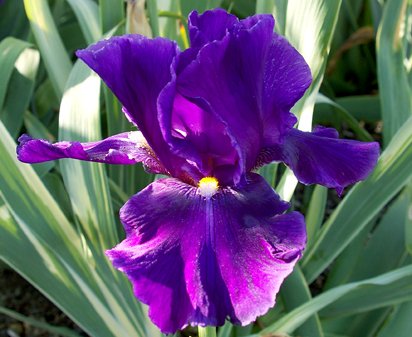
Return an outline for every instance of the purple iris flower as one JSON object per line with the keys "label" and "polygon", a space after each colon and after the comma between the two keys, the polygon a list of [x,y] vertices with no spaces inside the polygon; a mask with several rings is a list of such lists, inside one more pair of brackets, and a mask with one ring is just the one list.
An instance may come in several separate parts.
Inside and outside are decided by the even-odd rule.
{"label": "purple iris flower", "polygon": [[275,19],[269,15],[257,15],[241,20],[220,9],[202,13],[192,12],[189,17],[190,48],[181,52],[175,42],[162,38],[149,39],[138,34],[110,38],[77,52],[78,56],[99,75],[118,98],[127,117],[140,131],[119,134],[97,142],[59,142],[54,144],[22,135],[17,151],[20,161],[32,163],[63,158],[70,158],[114,164],[134,164],[141,161],[149,171],[170,176],[156,181],[131,198],[120,210],[120,217],[126,232],[126,239],[106,253],[116,268],[124,272],[132,283],[136,297],[148,305],[150,318],[164,333],[171,333],[188,325],[213,326],[222,325],[227,318],[233,323],[245,325],[253,321],[275,304],[275,297],[281,284],[301,256],[306,240],[304,218],[299,212],[284,213],[289,207],[254,170],[267,163],[280,160],[290,167],[303,184],[321,184],[341,192],[345,186],[366,178],[376,164],[379,151],[378,144],[338,139],[337,130],[318,127],[312,132],[303,132],[292,128],[297,120],[290,110],[311,83],[311,73],[302,56],[281,36],[273,32]]}

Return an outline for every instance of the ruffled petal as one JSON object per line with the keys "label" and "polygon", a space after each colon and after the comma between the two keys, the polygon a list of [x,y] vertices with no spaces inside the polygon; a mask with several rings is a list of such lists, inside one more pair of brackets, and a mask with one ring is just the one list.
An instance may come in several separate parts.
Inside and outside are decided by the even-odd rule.
{"label": "ruffled petal", "polygon": [[160,93],[172,78],[171,72],[175,66],[175,58],[180,53],[175,42],[163,38],[149,39],[139,35],[125,35],[101,41],[83,50],[77,51],[76,55],[98,74],[118,98],[124,107],[124,111],[129,119],[137,125],[151,147],[165,167],[175,176],[180,176],[181,168],[187,163],[181,158],[177,158],[170,150],[161,133],[158,119],[157,104],[158,97]]}
{"label": "ruffled petal", "polygon": [[210,42],[217,40],[222,40],[225,36],[228,30],[235,25],[239,21],[237,17],[228,13],[222,9],[216,9],[212,10],[206,11],[203,14],[199,15],[197,11],[194,11],[189,14],[188,21],[189,34],[191,43],[191,47],[201,47]]}
{"label": "ruffled petal", "polygon": [[188,23],[190,42],[191,46],[182,52],[179,58],[179,62],[177,68],[177,72],[178,74],[191,62],[196,58],[201,47],[210,42],[223,39],[230,28],[235,24],[239,22],[238,18],[222,9],[218,8],[218,9],[209,10],[199,15],[197,11],[192,11],[188,17]]}
{"label": "ruffled petal", "polygon": [[336,130],[332,128],[328,128],[316,127],[313,132],[304,132],[293,129],[286,135],[283,145],[271,148],[264,151],[261,157],[261,163],[272,161],[282,161],[290,167],[300,182],[307,184],[320,184],[330,188],[335,188],[340,195],[345,187],[364,179],[370,174],[376,165],[379,154],[379,144],[375,142],[363,142],[352,140],[337,139],[338,134]]}
{"label": "ruffled petal", "polygon": [[156,181],[127,202],[120,213],[127,235],[126,239],[117,246],[107,252],[115,267],[126,273],[132,283],[136,297],[149,306],[149,315],[153,321],[164,333],[172,333],[189,325],[222,325],[226,318],[237,324],[248,324],[275,304],[275,296],[283,280],[290,272],[304,249],[306,237],[303,216],[296,212],[280,215],[288,206],[259,175],[251,174],[246,185],[240,188],[222,188],[212,197],[203,197],[196,188],[171,178]]}
{"label": "ruffled petal", "polygon": [[20,143],[17,148],[17,156],[20,161],[28,163],[37,163],[65,158],[69,158],[87,161],[99,162],[103,163],[129,165],[141,162],[147,167],[150,172],[157,173],[167,174],[167,171],[159,161],[142,136],[140,131],[122,133],[105,139],[101,141],[84,143],[63,141],[52,144],[48,141],[43,139],[34,139],[24,133],[19,139]]}
{"label": "ruffled petal", "polygon": [[189,64],[179,75],[177,79],[177,91],[206,110],[210,111],[223,122],[234,145],[240,157],[237,175],[237,180],[254,166],[261,145],[263,130],[261,115],[261,103],[263,80],[263,67],[262,62],[265,58],[272,39],[274,22],[273,17],[269,15],[259,16],[252,26],[250,20],[245,23],[241,21],[232,27],[223,39],[206,44],[199,52],[195,61]]}

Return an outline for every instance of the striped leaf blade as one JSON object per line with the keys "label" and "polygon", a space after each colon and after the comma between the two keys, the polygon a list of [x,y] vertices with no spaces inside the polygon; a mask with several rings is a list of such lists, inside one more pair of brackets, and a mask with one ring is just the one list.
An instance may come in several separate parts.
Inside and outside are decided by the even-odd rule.
{"label": "striped leaf blade", "polygon": [[358,282],[350,283],[334,288],[321,294],[290,312],[281,318],[276,322],[270,326],[256,334],[249,337],[261,337],[276,333],[291,333],[302,324],[311,316],[335,301],[344,296],[352,293],[366,286],[389,286],[403,279],[412,277],[412,265],[411,265],[397,269],[385,274],[369,279],[363,280]]}
{"label": "striped leaf blade", "polygon": [[[69,194],[75,214],[92,245],[94,243],[99,251],[110,248],[119,241],[115,225],[104,165],[95,163],[90,163],[71,160],[61,160],[60,165],[67,190]],[[94,72],[79,60],[75,65],[68,80],[66,89],[60,106],[59,125],[59,139],[71,141],[96,141],[102,139],[100,128],[100,80]]]}
{"label": "striped leaf blade", "polygon": [[57,96],[61,97],[64,91],[67,79],[71,71],[72,65],[52,17],[47,0],[40,0],[34,1],[28,0],[24,0],[24,3],[26,14],[30,22],[32,32],[35,38],[45,66],[54,89]]}
{"label": "striped leaf blade", "polygon": [[79,22],[81,29],[86,40],[88,44],[95,42],[102,37],[102,30],[100,26],[99,17],[99,8],[97,4],[91,0],[67,0],[67,1],[73,10]]}
{"label": "striped leaf blade", "polygon": [[112,308],[106,299],[108,295],[117,293],[101,286],[101,276],[96,272],[93,260],[84,248],[84,243],[81,236],[69,222],[34,171],[29,165],[18,162],[15,153],[16,145],[1,122],[0,125],[0,155],[2,159],[0,163],[0,194],[6,205],[1,205],[0,218],[1,247],[0,252],[1,258],[28,280],[87,332],[94,336],[113,337],[122,331],[124,335],[144,336],[130,322],[132,315],[122,322],[121,317],[114,314],[116,308]]}
{"label": "striped leaf blade", "polygon": [[382,115],[384,126],[383,130],[385,146],[386,146],[397,131],[412,114],[412,85],[409,81],[410,65],[408,70],[406,64],[408,64],[408,58],[412,56],[407,54],[412,47],[410,36],[406,30],[410,29],[410,18],[407,14],[412,7],[411,1],[406,0],[393,0],[386,3],[383,14],[382,20],[378,31],[376,48],[377,52],[378,70],[378,75],[382,108]]}

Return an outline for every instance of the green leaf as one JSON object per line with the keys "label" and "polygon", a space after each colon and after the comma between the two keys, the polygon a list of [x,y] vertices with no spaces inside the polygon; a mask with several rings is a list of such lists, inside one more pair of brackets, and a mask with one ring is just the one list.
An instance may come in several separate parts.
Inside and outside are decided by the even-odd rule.
{"label": "green leaf", "polygon": [[47,117],[51,115],[55,116],[57,111],[60,103],[60,99],[56,96],[50,80],[47,77],[36,89],[33,96],[33,103],[32,112],[35,113],[37,118],[41,119],[43,123],[47,124],[46,120],[49,121]]}
{"label": "green leaf", "polygon": [[365,256],[365,245],[368,240],[371,231],[376,222],[375,218],[370,221],[354,239],[352,239],[350,243],[331,265],[323,290],[325,290],[353,281],[370,277],[375,276],[388,270],[384,269],[382,272],[378,272],[372,275],[367,275],[363,277],[358,277],[354,280],[350,277],[352,277],[357,266],[358,259],[379,259],[382,255],[372,256]]}
{"label": "green leaf", "polygon": [[309,282],[313,281],[342,251],[350,242],[367,224],[408,181],[412,175],[410,164],[412,157],[412,116],[398,132],[381,156],[373,173],[365,181],[354,186],[330,217],[323,227],[317,240],[306,252],[302,262],[302,267]]}
{"label": "green leaf", "polygon": [[11,77],[17,60],[20,54],[27,48],[31,47],[31,44],[11,37],[8,37],[1,41],[0,46],[0,77],[2,80],[0,83],[0,108],[2,110],[7,91],[8,83]]}
{"label": "green leaf", "polygon": [[380,90],[380,95],[382,106],[382,114],[384,126],[383,132],[385,145],[387,145],[396,132],[406,121],[412,115],[412,83],[409,82],[408,75],[409,70],[405,66],[406,62],[410,62],[406,53],[408,49],[412,48],[412,42],[409,35],[404,29],[410,29],[410,16],[405,15],[408,7],[412,6],[411,2],[407,0],[394,0],[386,2],[383,15],[377,36],[377,47],[378,75]]}
{"label": "green leaf", "polygon": [[412,301],[401,305],[395,308],[392,314],[389,318],[386,323],[381,330],[375,337],[409,337],[412,329],[412,319],[411,321],[412,313]]}
{"label": "green leaf", "polygon": [[201,337],[216,337],[216,327],[209,326],[203,327],[198,326],[198,336]]}
{"label": "green leaf", "polygon": [[159,23],[157,9],[157,1],[155,0],[147,0],[147,8],[149,20],[149,22],[151,29],[153,37],[159,36]]}
{"label": "green leaf", "polygon": [[28,111],[26,111],[24,115],[24,124],[28,132],[32,137],[36,138],[40,138],[47,139],[51,141],[55,141],[55,140],[53,136],[45,126],[40,122],[38,118]]}
{"label": "green leaf", "polygon": [[59,98],[63,94],[66,82],[72,67],[72,65],[61,39],[57,31],[56,26],[51,15],[49,6],[47,0],[40,0],[34,1],[28,0],[24,0],[26,14],[30,22],[31,28],[35,38],[44,63],[56,94]]}
{"label": "green leaf", "polygon": [[102,31],[100,27],[99,18],[99,9],[96,3],[91,0],[66,0],[70,5],[74,12],[79,22],[81,29],[86,40],[88,44],[95,42],[102,37]]}
{"label": "green leaf", "polygon": [[265,178],[268,183],[273,187],[275,186],[277,176],[278,166],[276,163],[271,163],[269,164],[264,166],[260,168],[259,167],[258,173]]}
{"label": "green leaf", "polygon": [[[337,98],[334,102],[351,114],[356,120],[371,123],[376,123],[381,121],[381,108],[379,95],[372,96],[370,95],[365,95],[361,96],[349,96]],[[335,118],[340,116],[333,115],[336,111],[333,107],[325,104],[316,104],[315,107],[314,119],[313,121],[314,125],[331,124],[332,122],[337,124],[341,122],[342,118]]]}
{"label": "green leaf", "polygon": [[[340,335],[352,336],[369,337],[376,337],[376,333],[383,323],[387,316],[390,311],[388,308],[384,308],[364,313],[352,315],[352,316],[339,317],[334,319],[329,318],[321,321],[325,331],[333,334]],[[325,334],[328,336],[328,333]]]}
{"label": "green leaf", "polygon": [[100,21],[102,32],[108,32],[121,23],[121,21],[125,19],[124,8],[124,2],[117,0],[99,0],[99,5]]}
{"label": "green leaf", "polygon": [[226,322],[224,325],[224,326],[218,328],[218,337],[230,337],[233,329],[233,325],[229,322]]}
{"label": "green leaf", "polygon": [[180,0],[180,4],[181,12],[184,17],[187,17],[190,12],[195,9],[200,13],[202,13],[207,10],[219,7],[221,7],[222,1],[223,0],[200,0],[196,1],[196,5],[194,7],[194,4],[192,0]]}
{"label": "green leaf", "polygon": [[252,331],[253,327],[253,323],[250,324],[245,326],[234,326],[234,335],[237,337],[245,337],[249,335]]}
{"label": "green leaf", "polygon": [[314,189],[313,193],[311,197],[308,209],[306,213],[305,219],[307,231],[307,247],[313,244],[315,238],[319,230],[323,220],[325,213],[327,197],[328,192],[327,188],[319,185],[316,185]]}
{"label": "green leaf", "polygon": [[328,104],[332,106],[339,114],[344,122],[353,130],[359,140],[370,142],[374,140],[370,134],[366,130],[360,126],[358,121],[352,116],[350,112],[324,95],[319,93],[316,100],[316,104]]}
{"label": "green leaf", "polygon": [[26,16],[25,17],[23,2],[21,1],[3,1],[1,6],[0,17],[0,40],[2,40],[8,36],[12,36],[16,38],[22,39],[26,39],[29,31],[29,25]]}
{"label": "green leaf", "polygon": [[406,194],[407,204],[406,211],[405,232],[405,242],[406,248],[410,255],[412,255],[412,183],[409,183],[409,184],[406,190]]}
{"label": "green leaf", "polygon": [[257,334],[251,336],[256,337],[260,336],[262,337],[275,332],[291,333],[302,324],[311,316],[343,296],[368,285],[372,285],[381,286],[393,284],[395,282],[412,276],[412,265],[398,269],[374,278],[348,284],[337,287],[323,293],[295,309],[281,318],[276,322],[270,326],[264,329]]}
{"label": "green leaf", "polygon": [[[298,266],[295,266],[294,270],[291,275],[288,276],[282,286],[280,294],[283,298],[283,302],[287,311],[290,311],[312,299],[308,285],[305,279],[303,274]],[[323,337],[324,336],[321,324],[318,315],[314,313],[313,317],[309,318],[305,323],[301,325],[295,333],[300,336]]]}
{"label": "green leaf", "polygon": [[83,35],[81,28],[77,22],[76,22],[73,17],[73,21],[67,24],[62,25],[59,29],[59,34],[67,50],[67,54],[71,56],[79,49],[84,48],[87,43]]}
{"label": "green leaf", "polygon": [[380,99],[379,95],[372,96],[366,95],[361,96],[348,96],[335,99],[338,104],[348,111],[358,120],[369,122],[378,122],[381,118],[381,110]]}
{"label": "green leaf", "polygon": [[[14,66],[15,67],[9,83],[7,95],[1,113],[1,117],[6,127],[13,137],[17,136],[23,124],[23,117],[31,99],[40,58],[38,51],[30,48],[27,48],[21,53]],[[0,68],[2,63],[0,60]]]}
{"label": "green leaf", "polygon": [[321,318],[358,314],[366,311],[370,311],[379,308],[398,304],[403,302],[412,300],[412,277],[406,277],[390,284],[384,285],[368,285],[357,289],[337,300],[320,312]]}
{"label": "green leaf", "polygon": [[[256,0],[247,1],[241,0],[224,0],[222,3],[222,7],[227,8],[227,10],[235,15],[240,18],[245,18],[245,17],[253,15],[255,11],[256,5]],[[211,2],[214,0],[208,0]]]}
{"label": "green leaf", "polygon": [[[406,193],[402,193],[389,205],[378,224],[374,226],[373,231],[364,238],[364,243],[362,251],[356,259],[356,266],[350,276],[350,281],[355,281],[366,278],[372,277],[399,267],[405,259],[406,255],[405,246],[400,243],[405,241],[405,234],[404,229],[407,217],[408,199]],[[385,247],[383,255],[382,247]]]}
{"label": "green leaf", "polygon": [[72,221],[73,215],[72,211],[69,197],[62,181],[61,176],[56,173],[47,172],[42,178],[43,183],[49,191],[52,196],[61,209],[64,214]]}

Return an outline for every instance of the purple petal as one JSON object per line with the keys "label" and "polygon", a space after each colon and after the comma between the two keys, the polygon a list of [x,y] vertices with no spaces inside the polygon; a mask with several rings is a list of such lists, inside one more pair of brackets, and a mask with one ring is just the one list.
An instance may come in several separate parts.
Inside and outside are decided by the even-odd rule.
{"label": "purple petal", "polygon": [[294,105],[303,95],[311,83],[312,79],[311,73],[309,68],[303,57],[296,51],[284,37],[274,33],[268,52],[264,66],[262,107],[263,111],[264,135],[264,146],[277,143],[280,141],[286,131],[290,129],[297,122],[296,117],[289,112]]}
{"label": "purple petal", "polygon": [[145,141],[141,133],[136,131],[119,134],[105,139],[101,141],[84,143],[63,141],[52,144],[46,140],[42,139],[34,139],[27,135],[22,135],[19,139],[20,143],[17,148],[17,156],[20,161],[28,163],[37,163],[65,158],[71,158],[80,160],[98,162],[112,164],[121,164],[126,165],[135,164],[141,161],[152,173],[162,173],[166,175],[167,171],[153,153],[153,152]]}
{"label": "purple petal", "polygon": [[286,135],[283,145],[273,148],[266,152],[265,162],[276,160],[285,162],[293,171],[299,181],[305,184],[320,184],[337,190],[338,194],[342,192],[344,187],[364,179],[371,173],[375,166],[379,155],[379,144],[375,142],[364,142],[349,140],[337,139],[338,132],[332,128],[326,128],[318,127],[312,132],[304,132],[293,129]]}
{"label": "purple petal", "polygon": [[254,166],[258,152],[261,146],[263,126],[260,115],[263,77],[262,64],[272,39],[274,22],[272,16],[263,16],[251,27],[246,27],[240,22],[231,28],[230,32],[220,41],[215,41],[204,46],[200,51],[196,59],[179,74],[177,81],[177,89],[183,96],[188,97],[194,102],[216,115],[224,124],[228,130],[228,134],[240,157],[239,166],[239,175],[243,174]]}
{"label": "purple petal", "polygon": [[239,22],[236,16],[229,14],[224,10],[219,8],[217,9],[205,11],[203,14],[199,15],[197,11],[194,11],[189,14],[188,21],[189,34],[191,47],[183,51],[180,56],[177,71],[178,74],[191,62],[195,59],[201,47],[210,42],[223,39],[226,34],[228,29],[232,27],[234,24]]}
{"label": "purple petal", "polygon": [[174,67],[175,59],[179,52],[175,42],[163,38],[149,39],[139,35],[125,35],[101,41],[85,49],[77,52],[77,56],[81,59],[98,74],[118,98],[123,105],[127,117],[137,125],[151,147],[168,171],[175,176],[180,176],[181,167],[185,165],[185,161],[173,155],[169,150],[169,146],[165,141],[161,132],[158,119],[157,102],[159,94],[171,80]]}
{"label": "purple petal", "polygon": [[[228,134],[227,127],[217,115],[183,96],[176,90],[176,80],[179,76],[179,71],[175,74],[172,68],[172,79],[159,95],[158,104],[160,125],[164,137],[173,152],[179,156],[186,158],[197,167],[203,176],[214,176],[223,184],[227,185],[240,180],[233,177],[242,175],[238,168],[239,157],[235,142]],[[208,11],[199,16],[194,11],[190,17],[193,22],[189,24],[194,39],[215,38],[223,37],[226,28],[215,26],[222,24],[229,26],[238,21],[236,17],[228,14],[223,10],[218,10]],[[180,67],[187,61],[183,52],[177,60]],[[187,52],[193,52],[194,58],[200,49],[192,46]],[[224,30],[221,35],[218,30]],[[209,29],[204,24],[209,24]],[[213,22],[213,28],[210,26]]]}
{"label": "purple petal", "polygon": [[227,185],[233,183],[233,177],[236,171],[239,160],[238,153],[232,143],[231,139],[227,133],[227,128],[216,116],[209,111],[201,108],[176,92],[175,82],[167,87],[161,94],[159,98],[159,108],[160,122],[165,139],[171,145],[171,149],[178,155],[186,158],[193,162],[203,175],[216,177],[221,183]]}
{"label": "purple petal", "polygon": [[203,14],[199,15],[197,11],[194,11],[189,14],[188,21],[189,32],[191,44],[191,47],[201,47],[210,42],[217,40],[222,40],[225,36],[229,28],[230,28],[239,21],[236,16],[228,13],[222,9],[216,9],[212,10],[206,11]]}
{"label": "purple petal", "polygon": [[196,188],[171,178],[156,181],[129,200],[121,210],[121,218],[128,237],[117,246],[106,252],[116,267],[126,273],[133,284],[136,297],[149,306],[149,315],[164,333],[172,333],[189,325],[222,325],[226,318],[237,324],[248,324],[275,304],[275,297],[283,280],[290,272],[304,249],[306,237],[303,216],[296,212],[280,215],[288,206],[259,175],[251,174],[248,178],[248,184],[239,188],[220,188],[216,194],[209,198],[202,197]]}

